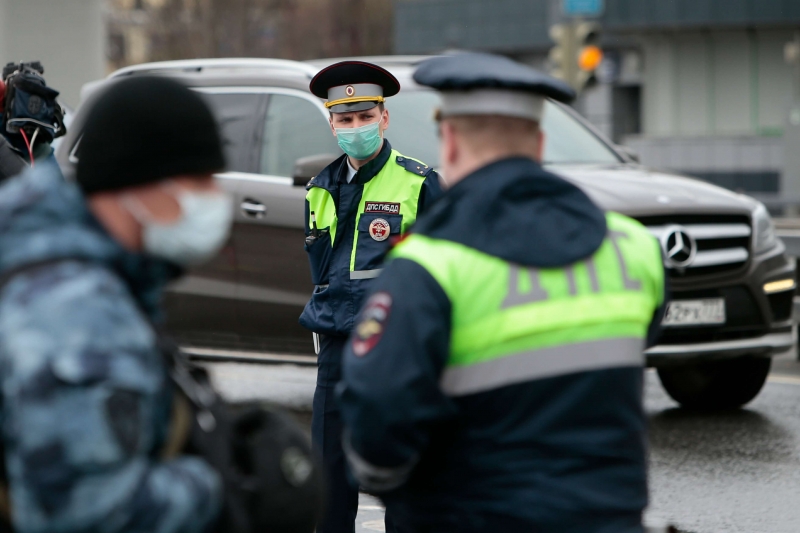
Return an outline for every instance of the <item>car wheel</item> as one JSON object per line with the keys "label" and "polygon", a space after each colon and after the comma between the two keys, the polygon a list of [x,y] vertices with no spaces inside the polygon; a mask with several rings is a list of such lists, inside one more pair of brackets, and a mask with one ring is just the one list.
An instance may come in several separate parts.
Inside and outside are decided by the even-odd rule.
{"label": "car wheel", "polygon": [[687,408],[709,410],[735,409],[751,401],[761,390],[767,378],[771,365],[771,357],[743,357],[729,360],[706,362],[694,365],[659,368],[658,373],[662,385],[671,398]]}

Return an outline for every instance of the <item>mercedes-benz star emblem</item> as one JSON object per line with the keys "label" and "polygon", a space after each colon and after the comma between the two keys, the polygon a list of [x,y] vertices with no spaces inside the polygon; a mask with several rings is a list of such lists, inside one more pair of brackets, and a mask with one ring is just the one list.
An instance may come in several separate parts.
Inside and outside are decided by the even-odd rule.
{"label": "mercedes-benz star emblem", "polygon": [[696,256],[697,250],[697,246],[695,240],[691,236],[686,229],[677,225],[666,228],[661,239],[661,244],[665,254],[667,266],[678,268],[684,268],[692,264]]}

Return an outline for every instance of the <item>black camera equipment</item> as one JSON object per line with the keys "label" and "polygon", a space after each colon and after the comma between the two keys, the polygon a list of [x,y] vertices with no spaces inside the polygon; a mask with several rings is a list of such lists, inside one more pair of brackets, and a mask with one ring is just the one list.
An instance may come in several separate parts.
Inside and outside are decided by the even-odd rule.
{"label": "black camera equipment", "polygon": [[44,74],[44,68],[40,61],[33,61],[29,62],[22,62],[18,64],[16,63],[10,62],[5,65],[3,69],[2,76],[3,80],[5,80],[14,73],[26,69],[30,69],[35,71],[42,75]]}
{"label": "black camera equipment", "polygon": [[64,122],[64,110],[56,100],[59,92],[47,86],[43,77],[44,69],[40,61],[9,63],[3,68],[2,75],[6,85],[6,94],[3,114],[0,118],[0,130],[19,151],[27,150],[31,156],[34,145],[37,140],[49,143],[66,133]]}

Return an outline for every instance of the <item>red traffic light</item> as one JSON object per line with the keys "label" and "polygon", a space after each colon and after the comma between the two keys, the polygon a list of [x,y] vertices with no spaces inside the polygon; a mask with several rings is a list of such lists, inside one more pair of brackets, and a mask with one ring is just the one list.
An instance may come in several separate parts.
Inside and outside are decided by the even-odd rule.
{"label": "red traffic light", "polygon": [[590,45],[582,48],[579,54],[578,63],[580,69],[587,72],[591,72],[597,69],[603,61],[603,52],[597,45]]}

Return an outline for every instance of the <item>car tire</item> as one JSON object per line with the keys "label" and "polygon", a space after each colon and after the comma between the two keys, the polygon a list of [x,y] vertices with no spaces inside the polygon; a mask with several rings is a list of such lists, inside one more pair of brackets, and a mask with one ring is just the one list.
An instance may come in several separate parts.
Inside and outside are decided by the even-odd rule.
{"label": "car tire", "polygon": [[729,360],[706,362],[694,365],[659,368],[658,373],[661,383],[670,397],[686,408],[704,410],[724,410],[738,408],[754,399],[765,383],[771,366],[771,357],[742,357]]}

